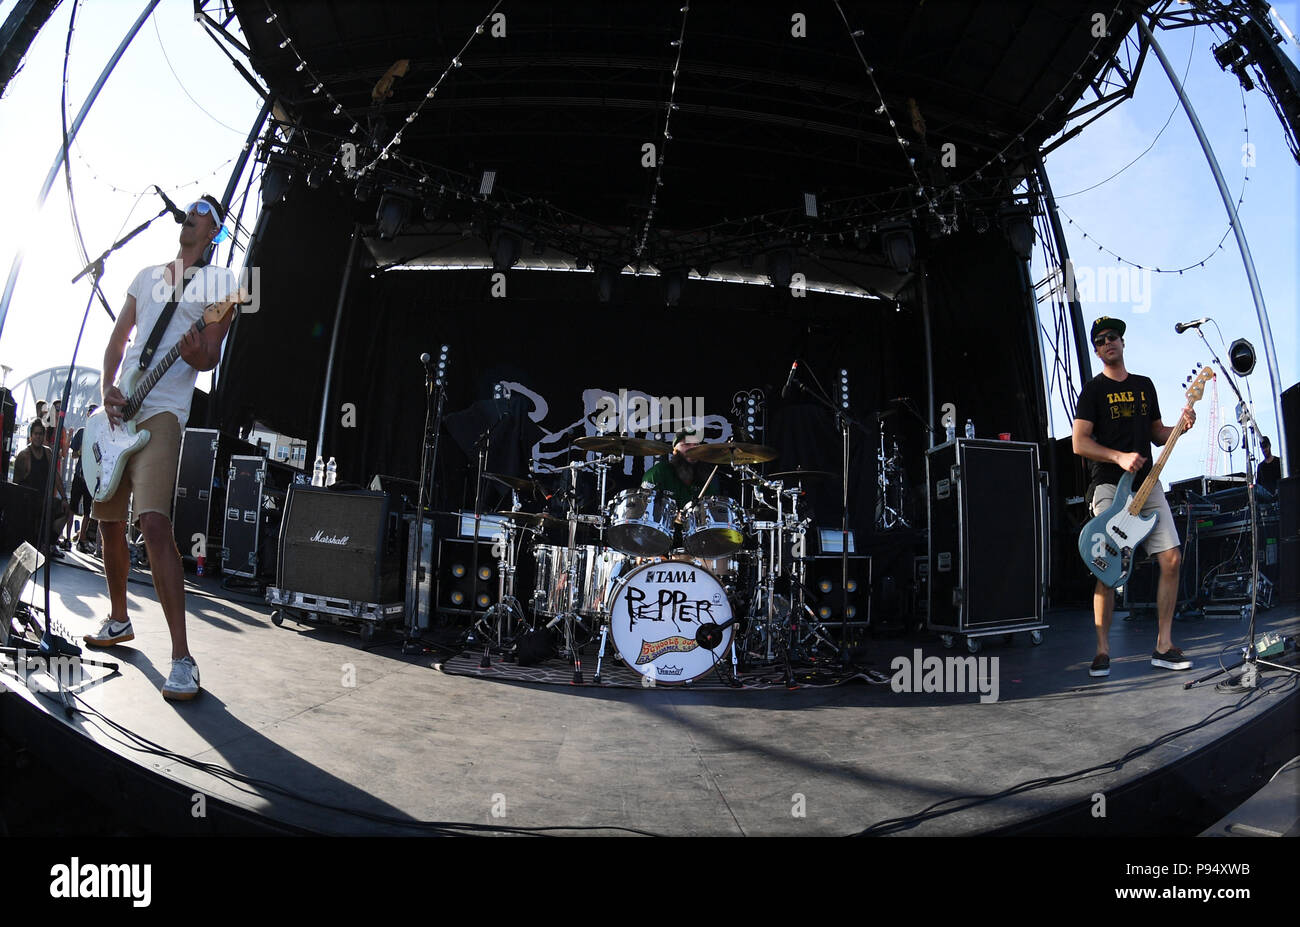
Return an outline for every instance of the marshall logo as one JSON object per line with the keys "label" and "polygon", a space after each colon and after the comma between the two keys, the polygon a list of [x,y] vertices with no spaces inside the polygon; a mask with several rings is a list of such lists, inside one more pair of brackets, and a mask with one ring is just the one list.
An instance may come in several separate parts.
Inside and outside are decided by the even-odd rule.
{"label": "marshall logo", "polygon": [[[697,648],[698,644],[694,639],[680,636],[673,636],[656,642],[646,641],[642,643],[641,651],[636,660],[636,665],[642,665],[652,662],[662,654],[677,652],[688,652]],[[669,668],[655,668],[658,675],[680,675],[682,671],[679,666],[674,672],[668,672]]]}
{"label": "marshall logo", "polygon": [[309,539],[313,542],[341,546],[346,546],[350,540],[350,536],[344,536],[326,535],[320,529]]}

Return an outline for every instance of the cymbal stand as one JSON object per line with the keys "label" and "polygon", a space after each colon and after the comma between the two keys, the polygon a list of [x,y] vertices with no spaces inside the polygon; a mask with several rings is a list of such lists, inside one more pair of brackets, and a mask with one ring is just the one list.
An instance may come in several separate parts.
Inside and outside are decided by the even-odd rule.
{"label": "cymbal stand", "polygon": [[[504,533],[494,545],[498,550],[498,600],[488,610],[479,623],[485,637],[491,636],[493,626],[498,646],[503,648],[507,637],[514,637],[513,630],[527,623],[526,615],[521,604],[515,596],[515,584],[518,556],[527,527],[517,526],[512,520],[506,519],[503,526]],[[512,511],[520,511],[521,505],[517,490],[512,489],[513,504]],[[513,654],[507,650],[503,657],[503,662],[513,662]],[[519,541],[514,540],[517,533]]]}
{"label": "cymbal stand", "polygon": [[890,505],[890,492],[891,488],[890,471],[895,466],[898,455],[897,442],[894,442],[894,453],[892,457],[885,457],[885,431],[882,423],[879,432],[879,448],[877,456],[878,471],[877,478],[879,509],[876,520],[876,526],[888,530],[901,524],[905,525],[905,520],[899,510]]}

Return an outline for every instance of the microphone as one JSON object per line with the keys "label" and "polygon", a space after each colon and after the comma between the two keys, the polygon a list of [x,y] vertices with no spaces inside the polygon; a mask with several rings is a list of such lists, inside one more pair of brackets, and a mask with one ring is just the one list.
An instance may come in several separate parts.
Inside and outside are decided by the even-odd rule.
{"label": "microphone", "polygon": [[1186,329],[1198,328],[1206,322],[1211,321],[1210,317],[1204,317],[1190,322],[1182,323],[1176,323],[1174,327],[1176,332],[1182,334]]}
{"label": "microphone", "polygon": [[792,364],[792,365],[789,375],[780,395],[782,399],[786,398],[791,387],[794,381],[798,363],[796,359]]}
{"label": "microphone", "polygon": [[185,212],[178,208],[162,190],[159,186],[154,185],[156,191],[163,201],[177,224],[183,224],[186,215]]}

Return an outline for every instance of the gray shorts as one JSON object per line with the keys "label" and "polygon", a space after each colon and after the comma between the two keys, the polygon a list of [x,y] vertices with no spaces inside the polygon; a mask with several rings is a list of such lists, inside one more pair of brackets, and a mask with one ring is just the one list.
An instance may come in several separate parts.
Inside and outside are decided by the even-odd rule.
{"label": "gray shorts", "polygon": [[[1142,545],[1148,555],[1153,556],[1167,550],[1180,547],[1181,544],[1171,510],[1164,493],[1163,486],[1158,484],[1148,497],[1140,514],[1148,515],[1154,512],[1157,516],[1154,526]],[[1092,514],[1096,516],[1113,502],[1117,487],[1116,484],[1099,484],[1095,490],[1092,503]]]}

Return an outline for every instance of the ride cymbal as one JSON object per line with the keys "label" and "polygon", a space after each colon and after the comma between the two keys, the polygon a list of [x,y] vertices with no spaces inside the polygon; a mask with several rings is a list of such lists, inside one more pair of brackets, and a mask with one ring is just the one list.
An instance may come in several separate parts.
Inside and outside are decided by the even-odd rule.
{"label": "ride cymbal", "polygon": [[774,448],[757,444],[734,442],[736,443],[700,444],[686,448],[682,453],[689,461],[702,463],[738,465],[764,463],[776,459],[780,453]]}
{"label": "ride cymbal", "polygon": [[671,445],[662,442],[620,435],[597,435],[580,437],[574,441],[573,445],[583,450],[601,453],[614,453],[626,456],[657,456],[669,453],[672,449]]}

